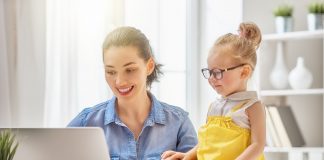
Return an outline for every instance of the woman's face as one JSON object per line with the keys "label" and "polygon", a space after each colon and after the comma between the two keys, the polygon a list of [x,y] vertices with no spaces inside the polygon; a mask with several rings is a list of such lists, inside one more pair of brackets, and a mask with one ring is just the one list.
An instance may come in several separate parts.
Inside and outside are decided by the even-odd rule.
{"label": "woman's face", "polygon": [[139,95],[142,96],[143,93],[146,93],[146,80],[148,75],[151,74],[154,68],[154,63],[151,59],[146,62],[139,56],[139,51],[136,47],[130,46],[121,46],[117,47],[113,46],[108,49],[104,51],[105,78],[109,86],[113,92],[116,97],[120,100],[127,100],[132,99]]}

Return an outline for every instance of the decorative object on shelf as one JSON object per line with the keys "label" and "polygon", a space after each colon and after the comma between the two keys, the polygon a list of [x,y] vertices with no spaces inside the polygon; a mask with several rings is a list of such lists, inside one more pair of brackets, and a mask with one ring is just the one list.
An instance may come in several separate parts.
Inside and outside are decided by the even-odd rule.
{"label": "decorative object on shelf", "polygon": [[12,160],[16,152],[18,145],[18,141],[16,144],[15,141],[15,135],[11,134],[13,133],[7,130],[4,130],[0,132],[0,155],[1,155],[0,159],[3,160]]}
{"label": "decorative object on shelf", "polygon": [[292,19],[293,7],[291,5],[285,4],[283,5],[281,5],[274,9],[273,13],[275,17],[276,31],[278,33],[291,32],[293,27],[293,17]]}
{"label": "decorative object on shelf", "polygon": [[290,86],[294,89],[306,89],[310,88],[313,80],[313,77],[310,71],[306,68],[304,64],[304,60],[302,57],[298,57],[297,61],[297,65],[296,66],[289,74],[289,82]]}
{"label": "decorative object on shelf", "polygon": [[278,42],[277,47],[276,55],[275,60],[274,67],[271,72],[270,77],[270,81],[272,85],[275,89],[284,89],[288,87],[288,70],[284,61],[283,48],[283,42]]}
{"label": "decorative object on shelf", "polygon": [[308,10],[307,20],[308,24],[308,30],[312,31],[320,29],[323,29],[324,10],[324,3],[322,2],[314,2],[310,4],[309,3]]}

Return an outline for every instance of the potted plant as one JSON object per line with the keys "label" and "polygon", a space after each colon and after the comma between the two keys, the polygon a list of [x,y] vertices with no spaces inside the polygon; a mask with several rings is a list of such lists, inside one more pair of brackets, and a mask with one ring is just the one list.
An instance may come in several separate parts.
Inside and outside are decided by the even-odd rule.
{"label": "potted plant", "polygon": [[293,26],[293,22],[292,18],[293,8],[292,6],[287,4],[282,4],[284,5],[280,5],[272,11],[275,17],[276,29],[277,33],[281,33],[288,32],[292,31]]}
{"label": "potted plant", "polygon": [[3,130],[0,134],[0,159],[3,160],[12,160],[16,152],[18,146],[18,142],[15,142],[15,135],[11,134],[13,133],[7,130]]}
{"label": "potted plant", "polygon": [[323,29],[323,25],[324,9],[324,3],[322,2],[312,2],[314,3],[310,3],[308,7],[308,14],[307,18],[308,24],[308,30],[312,30]]}

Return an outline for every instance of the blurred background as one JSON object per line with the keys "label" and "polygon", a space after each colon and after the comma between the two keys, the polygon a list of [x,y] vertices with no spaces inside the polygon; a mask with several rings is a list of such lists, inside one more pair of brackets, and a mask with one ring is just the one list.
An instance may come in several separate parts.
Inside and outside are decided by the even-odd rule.
{"label": "blurred background", "polygon": [[[258,52],[258,66],[249,84],[249,89],[257,90],[266,104],[271,105],[287,105],[292,106],[298,124],[304,137],[306,146],[313,147],[323,147],[323,28],[312,32],[308,27],[307,15],[309,11],[307,6],[314,1],[296,0],[189,0],[17,0],[0,0],[0,127],[63,127],[84,108],[92,106],[110,98],[112,93],[105,81],[101,47],[105,37],[110,31],[119,26],[132,26],[141,30],[149,39],[158,62],[163,64],[163,70],[164,74],[159,83],[154,83],[151,91],[162,101],[179,106],[190,113],[190,118],[197,128],[205,122],[208,105],[218,96],[201,74],[199,70],[207,65],[206,60],[209,49],[219,36],[229,32],[236,33],[239,23],[243,21],[254,21],[261,29],[264,39]],[[291,71],[296,65],[298,57],[303,57],[305,65],[311,72],[313,80],[310,87],[305,90],[295,90],[287,85],[277,89],[271,81],[272,68],[276,63],[276,52],[284,51],[284,60],[287,70]],[[277,31],[274,9],[282,4],[292,6],[293,27],[283,36]],[[278,43],[289,39],[307,39],[299,41],[287,42],[282,45]]]}
{"label": "blurred background", "polygon": [[229,32],[236,33],[238,24],[243,20],[243,2],[234,0],[227,1],[217,0],[209,0],[203,1],[193,0],[83,0],[0,0],[0,62],[1,66],[0,97],[0,127],[63,127],[85,107],[90,107],[113,96],[104,78],[101,46],[106,35],[114,28],[125,25],[135,27],[141,30],[149,39],[158,62],[164,65],[163,70],[164,74],[159,83],[154,83],[151,91],[161,100],[171,104],[179,106],[190,112],[190,116],[196,127],[204,122],[208,104],[215,98],[216,94],[209,86],[207,81],[200,75],[200,69],[206,66],[206,56],[210,47],[219,35]]}
{"label": "blurred background", "polygon": [[[279,120],[271,115],[271,121],[267,119],[267,157],[272,159],[309,160],[322,160],[324,151],[323,102],[324,89],[323,84],[324,75],[323,54],[323,36],[324,6],[322,0],[217,0],[0,0],[0,127],[65,127],[83,108],[93,106],[110,98],[112,93],[105,81],[101,47],[104,39],[107,34],[118,26],[132,26],[141,30],[149,39],[155,56],[158,62],[163,64],[164,75],[158,83],[154,83],[151,91],[160,100],[187,110],[196,129],[205,122],[209,104],[218,96],[201,74],[200,69],[207,66],[206,60],[209,49],[217,38],[226,33],[237,33],[238,25],[243,21],[253,21],[261,28],[263,40],[258,51],[258,63],[254,74],[249,83],[249,90],[257,90],[260,97],[268,109],[275,107],[283,120]],[[323,7],[319,12],[321,21],[312,27],[309,14],[313,12],[310,5],[319,2]],[[286,133],[277,133],[278,129],[275,121],[281,122],[283,126],[297,126],[293,133],[299,133],[296,140],[290,138],[297,137],[286,128]],[[278,20],[278,16],[291,18],[289,27],[278,29],[277,23],[282,23],[287,21]],[[281,106],[288,106],[292,114],[280,115]],[[278,11],[280,5],[285,5],[286,9]],[[286,124],[285,117],[293,117]],[[296,67],[298,71],[296,76],[292,76]],[[300,71],[297,66],[302,66],[304,70]],[[275,132],[268,128],[273,125]],[[281,137],[286,137],[287,143]]]}

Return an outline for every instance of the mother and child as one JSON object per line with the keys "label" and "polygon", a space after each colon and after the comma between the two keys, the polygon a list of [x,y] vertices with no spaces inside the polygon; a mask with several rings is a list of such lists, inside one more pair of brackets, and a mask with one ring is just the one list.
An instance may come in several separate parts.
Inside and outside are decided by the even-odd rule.
{"label": "mother and child", "polygon": [[161,67],[154,58],[148,38],[139,30],[132,27],[119,27],[108,34],[103,45],[103,59],[105,70],[105,78],[114,95],[111,99],[90,108],[85,109],[69,123],[68,127],[97,126],[103,128],[109,149],[111,159],[180,159],[233,160],[264,160],[263,151],[265,144],[265,111],[255,91],[247,91],[247,81],[252,76],[257,60],[256,50],[261,42],[261,33],[257,25],[250,22],[239,24],[239,34],[228,33],[218,38],[210,50],[207,61],[208,67],[201,70],[203,75],[208,81],[211,86],[221,97],[210,104],[205,124],[198,130],[198,140],[192,123],[188,117],[188,113],[178,107],[159,101],[150,91],[151,84],[162,74]]}

